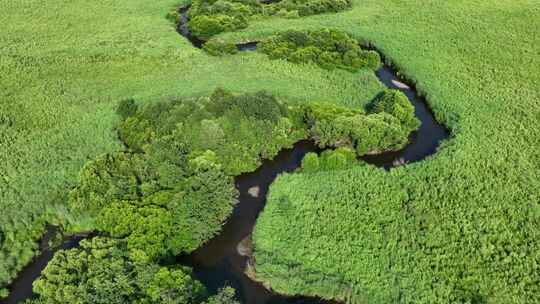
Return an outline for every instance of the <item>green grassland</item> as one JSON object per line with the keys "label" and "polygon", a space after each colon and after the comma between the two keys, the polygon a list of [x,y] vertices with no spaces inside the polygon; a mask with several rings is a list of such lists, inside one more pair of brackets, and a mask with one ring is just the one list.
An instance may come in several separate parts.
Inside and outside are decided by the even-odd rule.
{"label": "green grassland", "polygon": [[[269,202],[255,229],[257,278],[267,281],[276,291],[335,297],[348,297],[353,301],[421,303],[447,302],[524,303],[534,301],[539,286],[540,156],[540,75],[537,70],[540,65],[540,6],[537,1],[509,0],[469,1],[355,0],[351,11],[292,19],[274,17],[252,21],[247,29],[218,36],[229,41],[251,41],[285,29],[316,29],[328,27],[344,30],[358,39],[374,43],[426,95],[437,117],[452,130],[452,138],[434,158],[388,172],[362,165],[350,170],[285,175],[272,187]],[[175,0],[157,1],[43,1],[25,0],[0,3],[0,120],[0,202],[2,209],[0,244],[0,290],[31,259],[45,222],[65,223],[70,217],[65,210],[66,197],[84,163],[101,154],[122,149],[113,129],[120,119],[113,113],[118,101],[131,96],[143,103],[170,96],[201,96],[220,86],[238,92],[265,90],[295,102],[326,102],[349,106],[364,106],[383,88],[371,72],[327,71],[313,65],[297,65],[253,53],[213,58],[196,49],[176,33],[173,24],[164,17],[180,2]]]}
{"label": "green grassland", "polygon": [[65,210],[68,190],[76,185],[78,173],[86,162],[104,153],[120,150],[121,146],[113,129],[119,120],[114,110],[119,100],[133,97],[142,103],[170,96],[187,96],[207,94],[219,86],[238,92],[264,90],[297,102],[316,100],[354,106],[362,106],[375,96],[382,88],[372,73],[366,71],[353,74],[343,71],[328,72],[315,66],[299,66],[291,63],[267,60],[266,56],[254,53],[216,58],[196,49],[175,32],[174,25],[166,19],[167,13],[180,4],[176,1],[68,1],[53,0],[46,3],[35,1],[1,2],[0,7],[0,21],[4,28],[0,36],[0,158],[0,199],[2,210],[0,242],[0,289],[5,286],[32,257],[37,247],[35,242],[43,231],[45,222],[64,223],[71,217]]}

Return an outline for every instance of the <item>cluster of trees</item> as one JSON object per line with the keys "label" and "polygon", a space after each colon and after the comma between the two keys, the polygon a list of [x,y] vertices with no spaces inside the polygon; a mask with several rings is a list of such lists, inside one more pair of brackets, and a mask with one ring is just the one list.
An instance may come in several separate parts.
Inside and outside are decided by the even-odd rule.
{"label": "cluster of trees", "polygon": [[[203,155],[214,154],[216,161],[227,175],[234,176],[255,170],[260,164],[262,159],[270,159],[285,147],[290,147],[297,141],[306,136],[303,126],[299,124],[301,117],[295,110],[279,101],[273,96],[263,91],[238,95],[222,89],[216,89],[209,97],[153,103],[145,107],[135,115],[127,118],[119,127],[120,138],[133,150],[138,151],[154,147],[156,151],[163,151],[168,142],[177,146],[181,144],[188,153],[189,159]],[[156,137],[168,139],[156,141]]]}
{"label": "cluster of trees", "polygon": [[146,146],[143,153],[120,152],[104,155],[86,165],[80,175],[80,185],[70,193],[70,205],[74,211],[92,216],[95,220],[95,225],[98,230],[112,237],[126,239],[129,250],[150,260],[156,260],[194,250],[219,232],[222,224],[232,211],[237,194],[231,177],[226,174],[211,153],[190,157],[182,143],[166,138],[160,138],[153,144]]}
{"label": "cluster of trees", "polygon": [[395,90],[387,90],[380,94],[369,107],[367,114],[359,110],[354,110],[323,104],[312,104],[306,107],[304,113],[310,136],[322,147],[330,146],[335,147],[346,146],[354,148],[358,155],[362,155],[400,149],[407,144],[410,133],[417,129],[420,124],[414,113],[414,108],[402,92]]}
{"label": "cluster of trees", "polygon": [[215,35],[227,31],[232,31],[244,28],[248,26],[248,21],[251,16],[262,13],[262,6],[258,1],[254,0],[196,0],[192,2],[189,12],[190,19],[188,26],[191,32],[197,37],[201,39],[206,40]]}
{"label": "cluster of trees", "polygon": [[319,30],[307,31],[289,30],[276,34],[258,44],[258,50],[266,54],[272,59],[282,59],[297,63],[314,63],[319,65],[324,68],[329,69],[339,68],[354,71],[363,68],[367,68],[375,70],[380,67],[381,61],[379,54],[374,51],[362,50],[359,45],[359,42],[351,37],[346,33],[342,31],[329,29],[323,29]]}
{"label": "cluster of trees", "polygon": [[348,9],[352,7],[352,0],[282,0],[265,6],[265,14],[270,15],[283,15],[287,17],[296,16],[306,16],[324,13],[336,13]]}
{"label": "cluster of trees", "polygon": [[185,304],[238,304],[234,299],[234,290],[228,286],[216,295],[209,298],[206,290],[200,282],[192,278],[190,268],[176,266],[168,267],[144,260],[140,260],[138,256],[131,254],[126,245],[125,241],[101,237],[81,241],[80,248],[59,251],[49,263],[42,273],[40,278],[34,282],[33,291],[38,295],[35,299],[27,301],[28,304],[54,304],[69,303],[92,304],[98,303],[109,304],[142,303]]}
{"label": "cluster of trees", "polygon": [[264,4],[259,1],[255,0],[194,0],[189,11],[190,20],[188,26],[192,33],[197,37],[201,39],[206,40],[217,34],[228,31],[233,31],[245,28],[248,26],[250,18],[257,15],[295,17],[311,15],[329,12],[338,12],[352,7],[352,1],[348,0],[286,0],[275,3]]}
{"label": "cluster of trees", "polygon": [[154,261],[194,250],[219,232],[223,223],[231,213],[237,198],[233,177],[242,173],[255,170],[261,163],[262,158],[271,158],[281,150],[306,136],[305,128],[300,125],[301,117],[296,115],[274,97],[264,92],[236,95],[218,88],[211,96],[193,99],[158,102],[139,108],[133,100],[122,101],[117,110],[123,119],[118,127],[118,133],[128,150],[101,156],[87,164],[80,173],[79,184],[69,195],[70,207],[75,213],[88,215],[94,219],[96,229],[111,237],[125,239],[128,249],[134,254]]}
{"label": "cluster of trees", "polygon": [[347,147],[341,147],[334,150],[326,150],[322,152],[320,156],[313,152],[311,152],[305,155],[302,161],[301,168],[301,172],[306,173],[311,173],[315,172],[337,170],[341,170],[349,168],[357,163],[355,151]]}

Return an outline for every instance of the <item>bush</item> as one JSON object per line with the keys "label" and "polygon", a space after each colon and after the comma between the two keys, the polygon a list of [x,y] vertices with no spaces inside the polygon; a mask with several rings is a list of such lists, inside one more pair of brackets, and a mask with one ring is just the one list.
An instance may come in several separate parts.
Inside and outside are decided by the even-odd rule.
{"label": "bush", "polygon": [[126,119],[128,117],[133,116],[136,112],[138,108],[137,103],[136,105],[135,100],[131,99],[127,99],[120,101],[120,102],[117,108],[116,112],[122,119]]}
{"label": "bush", "polygon": [[397,118],[400,122],[403,129],[409,132],[417,129],[420,125],[420,121],[416,117],[414,107],[409,101],[405,94],[397,90],[385,90],[372,104],[370,110],[371,113],[380,113],[385,112]]}
{"label": "bush", "polygon": [[205,15],[195,16],[195,17],[189,21],[188,26],[191,32],[197,37],[201,39],[206,40],[213,36],[225,31],[231,31],[241,29],[247,27],[247,20],[243,18],[239,18],[226,15],[215,15],[209,16]]}
{"label": "bush", "polygon": [[289,10],[281,9],[275,13],[276,16],[289,19],[295,19],[300,17],[299,11],[297,10]]}
{"label": "bush", "polygon": [[328,150],[322,153],[321,158],[321,168],[328,171],[331,170],[343,170],[348,168],[352,165],[357,163],[356,159],[356,155],[355,151],[347,147],[341,147],[335,150]]}
{"label": "bush", "polygon": [[258,45],[258,51],[266,54],[272,59],[283,59],[297,63],[315,63],[326,69],[342,68],[353,71],[364,68],[377,69],[380,67],[380,56],[375,52],[362,50],[359,45],[359,42],[353,39],[341,31],[324,29],[313,31],[302,31],[290,30],[272,36]]}
{"label": "bush", "polygon": [[322,171],[343,170],[348,168],[357,163],[355,151],[346,147],[342,147],[334,150],[326,150],[319,156],[315,153],[309,153],[303,158],[301,167],[303,173],[312,173]]}
{"label": "bush", "polygon": [[239,51],[238,50],[235,44],[226,42],[222,40],[216,39],[212,39],[203,44],[203,48],[205,51],[211,55],[215,56],[219,56],[229,54],[235,54]]}
{"label": "bush", "polygon": [[[402,107],[390,107],[390,109],[400,109],[390,113],[378,111],[382,104],[374,104],[371,114],[367,115],[360,111],[328,105],[313,104],[305,108],[305,120],[308,126],[312,138],[315,139],[319,146],[325,147],[330,146],[336,147],[345,146],[354,147],[359,155],[400,149],[407,143],[410,132],[414,130],[410,128],[415,123],[405,119],[401,120],[393,115],[402,115],[399,117],[410,117],[403,113],[412,113],[413,118],[417,121],[414,115],[414,109],[405,97],[406,104]],[[407,112],[402,110],[407,108]],[[399,103],[403,102],[400,98]]]}
{"label": "bush", "polygon": [[228,286],[223,288],[218,291],[217,295],[213,296],[206,300],[203,304],[240,304],[235,298],[235,290],[231,287]]}
{"label": "bush", "polygon": [[301,167],[303,172],[315,172],[319,171],[319,158],[317,154],[315,153],[311,152],[306,154],[302,160],[302,162]]}
{"label": "bush", "polygon": [[265,91],[261,91],[254,93],[248,93],[237,96],[228,93],[221,89],[217,89],[211,97],[208,106],[209,109],[219,115],[224,115],[228,112],[233,112],[247,118],[250,117],[259,120],[266,120],[274,123],[278,121],[280,117],[283,117],[287,116],[287,108],[283,105],[272,95]]}
{"label": "bush", "polygon": [[366,64],[368,68],[374,70],[378,70],[382,65],[382,61],[380,55],[375,51],[366,51],[365,54]]}
{"label": "bush", "polygon": [[328,104],[313,104],[308,106],[304,110],[305,120],[308,125],[311,137],[322,147],[333,146],[333,147],[353,144],[352,143],[350,137],[350,129],[348,126],[338,124],[338,118],[343,118],[362,114],[363,112],[359,110],[353,110],[348,108],[340,107]]}
{"label": "bush", "polygon": [[174,10],[169,11],[169,13],[167,13],[166,18],[170,21],[177,25],[178,24],[180,23],[181,19],[181,17],[178,11],[179,10],[174,9]]}
{"label": "bush", "polygon": [[282,1],[268,5],[274,7],[274,11],[282,11],[282,10],[291,12],[293,11],[297,11],[299,16],[305,16],[318,14],[332,12],[337,12],[345,10],[352,7],[352,1],[348,0],[282,0]]}
{"label": "bush", "polygon": [[399,121],[394,117],[386,113],[380,113],[363,116],[358,116],[346,118],[340,121],[339,124],[350,128],[350,137],[356,150],[359,155],[371,154],[397,150],[403,147],[408,141],[409,132],[403,130],[400,125]]}

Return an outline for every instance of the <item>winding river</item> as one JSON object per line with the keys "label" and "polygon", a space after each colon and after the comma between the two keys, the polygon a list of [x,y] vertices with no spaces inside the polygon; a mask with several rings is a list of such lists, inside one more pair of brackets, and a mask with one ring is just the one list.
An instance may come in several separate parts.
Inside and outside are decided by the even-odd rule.
{"label": "winding river", "polygon": [[[305,140],[297,143],[290,149],[283,149],[273,160],[264,160],[259,168],[254,172],[243,174],[235,178],[235,184],[240,193],[239,202],[224,226],[222,232],[203,246],[189,255],[180,256],[176,259],[179,263],[193,268],[195,277],[199,280],[213,293],[226,284],[236,288],[241,303],[252,304],[307,303],[334,303],[331,301],[309,297],[290,297],[277,294],[250,278],[246,273],[255,270],[251,258],[251,235],[258,216],[264,207],[269,186],[280,173],[292,172],[298,168],[304,155],[309,152],[322,152],[313,141]],[[425,99],[418,94],[415,88],[399,78],[392,67],[385,65],[376,72],[376,76],[386,87],[402,91],[414,106],[416,115],[421,122],[421,127],[410,135],[409,144],[402,150],[361,157],[363,161],[387,170],[393,167],[420,161],[435,153],[441,141],[449,137],[449,132],[445,127],[437,122]],[[76,247],[84,235],[73,236],[64,241],[62,245],[51,249],[47,243],[55,231],[49,229],[40,243],[40,254],[20,272],[17,278],[10,286],[10,296],[1,303],[14,304],[33,296],[31,283],[36,279],[57,250]],[[190,41],[194,47],[201,48],[204,42],[191,34],[187,26],[189,6],[179,9],[181,21],[177,29],[179,33]],[[239,51],[256,51],[257,42],[237,44]]]}

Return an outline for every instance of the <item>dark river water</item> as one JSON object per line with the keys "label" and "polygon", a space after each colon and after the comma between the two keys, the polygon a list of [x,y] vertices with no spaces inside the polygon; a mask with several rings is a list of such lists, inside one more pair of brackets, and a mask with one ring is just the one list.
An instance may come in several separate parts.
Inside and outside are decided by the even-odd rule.
{"label": "dark river water", "polygon": [[[199,280],[213,293],[225,285],[233,286],[241,303],[248,304],[310,303],[334,303],[336,302],[309,297],[292,297],[280,295],[269,290],[245,274],[246,269],[254,269],[251,260],[251,235],[258,216],[264,207],[269,186],[280,173],[292,172],[300,166],[302,158],[309,152],[321,152],[314,142],[305,140],[296,143],[292,149],[283,149],[273,160],[264,160],[262,164],[256,171],[236,177],[235,182],[240,194],[239,201],[220,234],[189,255],[180,256],[176,259],[179,263],[193,268],[195,277]],[[414,106],[416,116],[422,122],[419,130],[410,134],[409,143],[403,150],[372,155],[363,156],[362,160],[378,167],[386,169],[422,160],[435,153],[441,141],[449,136],[448,130],[436,121],[424,98],[418,95],[414,87],[399,79],[396,72],[390,66],[384,66],[376,71],[376,76],[386,87],[403,91]],[[40,244],[41,253],[26,267],[19,274],[17,278],[10,286],[10,296],[1,303],[14,304],[25,299],[32,297],[32,283],[39,275],[53,255],[56,250],[76,247],[83,236],[74,236],[64,241],[60,247],[50,249],[47,244],[54,231],[49,229]],[[192,43],[194,47],[200,48],[204,42],[191,35],[187,26],[187,8],[180,8],[181,20],[177,31]],[[256,51],[257,41],[236,45],[240,51]]]}

